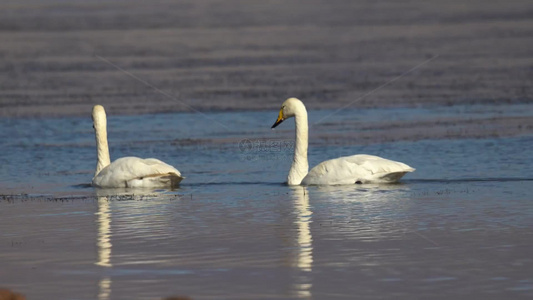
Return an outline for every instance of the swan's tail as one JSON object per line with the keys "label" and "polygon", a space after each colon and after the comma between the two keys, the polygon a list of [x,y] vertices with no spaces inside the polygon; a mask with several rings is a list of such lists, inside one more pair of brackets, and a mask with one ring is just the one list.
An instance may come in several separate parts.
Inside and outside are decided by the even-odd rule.
{"label": "swan's tail", "polygon": [[416,169],[411,168],[410,170],[395,172],[388,173],[377,178],[375,182],[389,183],[393,183],[399,181],[405,174],[409,172],[412,172]]}
{"label": "swan's tail", "polygon": [[151,175],[130,180],[126,182],[126,187],[169,187],[173,188],[178,187],[180,182],[185,178],[175,173],[168,173],[164,174],[155,174]]}
{"label": "swan's tail", "polygon": [[185,180],[185,177],[173,174],[175,176],[171,176],[171,186],[173,187],[177,187],[184,178]]}
{"label": "swan's tail", "polygon": [[162,175],[158,177],[158,181],[164,185],[165,186],[169,186],[173,188],[179,186],[180,182],[186,177],[183,177],[174,173],[170,173],[166,174],[160,174]]}

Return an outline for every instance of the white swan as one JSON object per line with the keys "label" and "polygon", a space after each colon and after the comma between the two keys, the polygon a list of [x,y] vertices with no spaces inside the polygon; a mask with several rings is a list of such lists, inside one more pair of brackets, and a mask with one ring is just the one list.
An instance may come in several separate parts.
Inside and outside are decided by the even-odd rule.
{"label": "white swan", "polygon": [[92,112],[92,116],[95,132],[97,148],[97,163],[95,175],[92,181],[93,186],[104,188],[145,187],[174,187],[178,185],[183,178],[177,169],[157,159],[152,158],[144,159],[136,157],[126,157],[120,158],[111,163],[110,160],[107,138],[107,124],[105,109],[100,105],[95,105]]}
{"label": "white swan", "polygon": [[389,183],[397,181],[408,172],[413,172],[415,169],[403,163],[390,160],[375,156],[362,154],[337,158],[325,161],[319,164],[308,172],[308,161],[307,157],[308,143],[308,127],[307,112],[305,106],[299,99],[293,98],[289,98],[282,105],[277,119],[272,128],[274,128],[288,118],[295,117],[295,122],[296,142],[294,150],[294,158],[288,176],[288,185],[335,185],[361,183]]}

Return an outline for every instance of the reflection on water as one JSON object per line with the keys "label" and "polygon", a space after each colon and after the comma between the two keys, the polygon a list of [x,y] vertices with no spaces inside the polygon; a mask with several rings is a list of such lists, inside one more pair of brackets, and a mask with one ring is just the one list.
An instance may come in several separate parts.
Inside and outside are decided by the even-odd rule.
{"label": "reflection on water", "polygon": [[[79,294],[79,299],[111,299],[115,297],[148,300],[174,294],[185,294],[194,299],[247,299],[254,298],[327,299],[331,295],[348,298],[355,294],[367,299],[383,296],[406,298],[421,296],[428,298],[437,293],[453,290],[462,295],[473,290],[485,291],[484,295],[512,296],[533,294],[531,287],[531,229],[533,223],[529,181],[442,183],[424,181],[397,185],[319,187],[288,187],[283,185],[253,184],[248,188],[236,184],[205,186],[196,190],[193,197],[175,198],[170,191],[153,197],[126,195],[59,201],[42,199],[0,202],[0,228],[10,228],[0,231],[1,279],[7,286],[20,286],[22,291],[41,293],[48,299],[70,299]],[[63,297],[48,287],[61,281]],[[39,278],[28,283],[25,278]]]}
{"label": "reflection on water", "polygon": [[99,281],[99,287],[98,300],[108,300],[110,299],[111,289],[111,280],[109,277],[105,277]]}
{"label": "reflection on water", "polygon": [[365,201],[372,201],[376,200],[383,201],[395,199],[402,195],[408,195],[410,190],[409,186],[402,183],[395,183],[391,184],[375,184],[353,185],[322,186],[315,187],[317,192],[321,195],[339,201],[356,201],[360,202]]}
{"label": "reflection on water", "polygon": [[107,197],[98,197],[98,212],[96,213],[98,217],[97,223],[98,227],[98,236],[97,240],[98,258],[96,265],[107,267],[112,267],[111,260],[111,215],[109,205],[109,201]]}
{"label": "reflection on water", "polygon": [[152,199],[159,196],[164,192],[168,192],[168,190],[161,189],[145,188],[94,188],[94,192],[99,199],[104,198],[108,201],[113,200],[139,200],[139,201]]}
{"label": "reflection on water", "polygon": [[[330,238],[333,239],[356,239],[360,241],[371,242],[382,240],[396,239],[399,235],[403,234],[405,223],[409,221],[406,217],[409,213],[410,199],[412,191],[409,186],[404,184],[366,184],[364,185],[338,186],[317,187],[314,191],[319,199],[328,199],[327,207],[332,217],[343,222],[337,223],[335,226],[339,227]],[[364,261],[364,256],[353,260],[360,259]]]}
{"label": "reflection on water", "polygon": [[[243,155],[237,144],[209,144],[209,137],[236,140],[258,136],[276,137],[269,129],[272,115],[242,112],[230,116],[253,128],[269,124],[263,131],[238,130],[228,135],[201,123],[202,144],[173,143],[167,135],[195,139],[188,130],[169,133],[168,128],[187,128],[190,115],[127,116],[121,117],[110,128],[113,157],[132,155],[156,157],[176,165],[188,177],[176,191],[112,189],[103,190],[80,184],[90,182],[94,166],[94,136],[90,119],[70,125],[69,120],[18,121],[22,132],[4,145],[0,178],[12,182],[46,181],[81,197],[36,197],[22,195],[0,199],[0,283],[26,290],[30,299],[126,299],[151,300],[174,294],[186,294],[195,299],[272,299],[276,298],[329,299],[332,294],[345,299],[357,295],[363,298],[430,298],[439,293],[449,299],[476,291],[488,297],[507,298],[532,295],[531,229],[533,225],[533,207],[531,203],[531,175],[533,171],[533,149],[531,136],[500,139],[424,141],[388,144],[331,146],[311,144],[310,166],[329,158],[358,153],[372,153],[408,163],[418,170],[403,179],[401,184],[373,185],[289,187],[283,184],[291,161],[285,153],[252,151],[253,160],[238,160]],[[140,136],[131,124],[141,122],[154,130],[152,135]],[[31,130],[46,126],[54,128],[49,134],[33,138]],[[341,115],[351,119],[352,111]],[[36,189],[27,193],[44,194]]]}
{"label": "reflection on water", "polygon": [[[96,265],[104,267],[112,267],[111,260],[111,253],[112,249],[111,238],[111,214],[109,206],[110,204],[107,196],[98,197],[98,211],[96,214],[98,217],[97,221],[98,233],[97,241],[98,257]],[[98,300],[106,300],[110,299],[111,287],[111,277],[104,277],[99,282],[99,287]]]}
{"label": "reflection on water", "polygon": [[[110,207],[111,201],[121,200],[124,201],[148,201],[161,194],[158,190],[148,189],[138,189],[117,188],[113,189],[95,189],[98,203],[98,212],[94,213],[97,215],[97,240],[96,244],[98,253],[95,265],[106,268],[112,268],[113,265],[111,261],[112,255],[112,229],[111,225],[112,219],[112,212]],[[98,286],[99,290],[98,295],[99,300],[110,300],[112,280],[110,276],[106,275],[99,282]]]}
{"label": "reflection on water", "polygon": [[294,200],[297,216],[296,223],[298,227],[298,243],[300,251],[298,257],[298,267],[304,271],[311,271],[313,262],[312,253],[313,248],[312,245],[312,237],[310,229],[310,224],[312,221],[312,213],[309,207],[309,195],[306,187],[296,187],[291,189]]}
{"label": "reflection on water", "polygon": [[312,223],[312,214],[309,203],[309,194],[306,187],[291,187],[291,195],[293,199],[296,215],[295,223],[296,223],[298,230],[297,240],[298,244],[297,267],[301,270],[299,277],[294,284],[294,288],[297,293],[298,298],[310,299],[312,296],[311,290],[312,286],[312,277],[307,272],[312,272],[313,258],[313,253],[312,236],[310,228],[310,224]]}

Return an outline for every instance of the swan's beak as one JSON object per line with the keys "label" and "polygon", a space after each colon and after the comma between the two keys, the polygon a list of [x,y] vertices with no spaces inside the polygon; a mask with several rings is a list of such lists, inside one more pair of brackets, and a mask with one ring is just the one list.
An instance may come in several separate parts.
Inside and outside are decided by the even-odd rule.
{"label": "swan's beak", "polygon": [[273,124],[271,128],[274,128],[284,121],[283,113],[283,109],[284,108],[280,109],[279,115],[275,123]]}

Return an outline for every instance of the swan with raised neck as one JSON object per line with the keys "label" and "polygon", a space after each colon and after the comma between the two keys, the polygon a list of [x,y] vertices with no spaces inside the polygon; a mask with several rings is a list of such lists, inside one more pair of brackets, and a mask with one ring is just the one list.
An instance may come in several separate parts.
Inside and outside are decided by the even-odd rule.
{"label": "swan with raised neck", "polygon": [[287,182],[290,185],[299,185],[304,177],[308,174],[309,168],[307,155],[308,153],[308,124],[307,111],[302,101],[296,98],[290,98],[283,102],[280,110],[278,118],[272,128],[274,128],[287,119],[293,117],[295,118],[295,143],[293,161],[288,175]]}
{"label": "swan with raised neck", "polygon": [[93,186],[104,188],[133,188],[174,187],[178,185],[183,178],[178,170],[172,166],[154,158],[150,158],[144,159],[136,157],[122,157],[110,163],[110,158],[107,137],[107,123],[105,109],[100,105],[95,105],[92,110],[93,128],[94,126],[97,148],[97,161],[95,173],[92,182]]}
{"label": "swan with raised neck", "polygon": [[325,161],[319,164],[309,171],[307,154],[308,150],[308,124],[307,111],[304,104],[298,98],[290,98],[283,102],[277,119],[271,128],[274,128],[288,118],[295,117],[295,143],[293,161],[287,179],[287,185],[329,185],[363,183],[389,183],[398,181],[404,175],[408,172],[413,172],[415,169],[403,163],[371,155],[361,154],[336,158]]}

